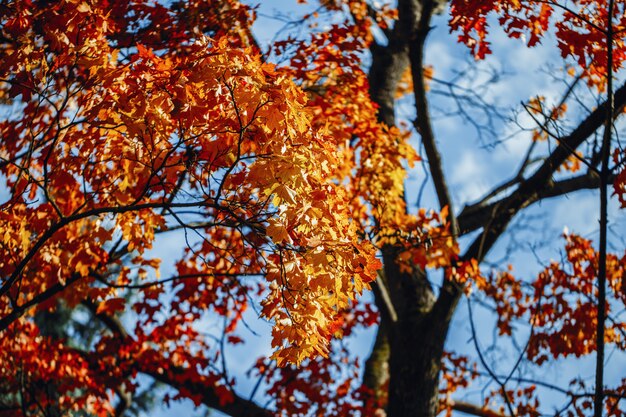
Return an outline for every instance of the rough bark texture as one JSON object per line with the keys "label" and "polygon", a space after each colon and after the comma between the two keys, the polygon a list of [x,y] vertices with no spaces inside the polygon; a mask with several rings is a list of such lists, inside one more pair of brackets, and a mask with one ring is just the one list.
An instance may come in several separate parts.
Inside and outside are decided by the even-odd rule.
{"label": "rough bark texture", "polygon": [[363,382],[365,386],[371,389],[376,399],[384,398],[386,394],[384,387],[389,377],[389,363],[390,347],[385,327],[381,324],[378,328],[374,346],[371,354],[365,364]]}
{"label": "rough bark texture", "polygon": [[392,354],[390,358],[390,374],[388,416],[433,416],[437,415],[438,399],[437,392],[441,358],[444,343],[447,333],[448,323],[432,323],[428,315],[416,317],[399,324],[399,334],[392,344]]}
{"label": "rough bark texture", "polygon": [[388,416],[399,416],[416,415],[427,416],[436,414],[438,376],[443,345],[447,331],[447,323],[436,323],[432,321],[431,313],[435,300],[434,296],[423,271],[417,270],[412,274],[402,273],[394,261],[397,252],[391,248],[385,252],[385,273],[389,280],[389,287],[391,298],[398,313],[398,320],[393,324],[389,333],[390,346],[388,408]]}

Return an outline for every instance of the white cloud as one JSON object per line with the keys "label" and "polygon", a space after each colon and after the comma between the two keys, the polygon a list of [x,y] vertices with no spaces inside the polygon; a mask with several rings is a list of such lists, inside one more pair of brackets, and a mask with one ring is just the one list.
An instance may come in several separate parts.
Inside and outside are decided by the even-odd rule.
{"label": "white cloud", "polygon": [[487,191],[487,185],[484,179],[485,171],[485,162],[482,155],[474,152],[467,151],[462,153],[459,161],[455,163],[451,175],[451,182],[457,191],[456,195],[461,202],[466,202],[476,200]]}
{"label": "white cloud", "polygon": [[594,192],[579,192],[570,195],[566,195],[556,206],[552,213],[552,218],[553,224],[556,228],[561,229],[566,225],[571,232],[585,236],[592,234],[598,230],[599,208],[598,195]]}

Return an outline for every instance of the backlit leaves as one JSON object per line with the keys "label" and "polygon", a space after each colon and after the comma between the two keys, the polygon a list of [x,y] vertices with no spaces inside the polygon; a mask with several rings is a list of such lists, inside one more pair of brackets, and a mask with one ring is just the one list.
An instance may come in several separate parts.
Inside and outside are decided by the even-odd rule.
{"label": "backlit leaves", "polygon": [[[184,367],[198,360],[206,371],[208,357],[203,356],[205,341],[192,327],[204,311],[212,311],[226,317],[225,332],[234,332],[247,307],[249,294],[265,295],[262,314],[274,323],[275,358],[281,366],[328,352],[338,313],[366,288],[380,267],[373,245],[364,240],[360,224],[351,218],[352,197],[338,181],[337,172],[345,172],[343,155],[337,155],[334,133],[313,121],[318,111],[290,71],[262,62],[247,33],[248,10],[235,2],[172,4],[172,10],[157,4],[114,2],[104,8],[103,3],[66,1],[48,5],[19,0],[2,9],[3,34],[0,70],[2,96],[23,110],[2,120],[2,179],[10,193],[1,210],[2,242],[0,304],[4,330],[31,325],[28,316],[37,310],[54,310],[59,302],[71,307],[95,302],[94,315],[113,317],[132,307],[139,315],[132,346],[124,347],[148,361],[147,345],[161,350],[163,358]],[[161,235],[181,229],[194,231],[194,241],[186,240],[170,289],[170,316],[156,318],[164,300],[158,261],[146,255]],[[130,357],[110,337],[101,336],[96,348],[103,361]],[[217,18],[223,12],[241,23],[236,36]],[[241,284],[239,275],[265,277],[267,286]],[[126,15],[142,16],[145,26],[137,27]],[[127,300],[123,295],[126,289],[136,289],[135,297]],[[105,410],[108,401],[105,394],[97,399]],[[193,24],[207,24],[200,36]],[[75,386],[85,386],[75,377]]]}
{"label": "backlit leaves", "polygon": [[[549,28],[554,27],[559,49],[563,58],[571,58],[584,72],[584,76],[590,84],[603,91],[606,82],[607,66],[607,33],[609,25],[608,0],[587,0],[546,2],[542,1],[495,0],[476,1],[456,0],[451,2],[451,18],[450,23],[451,31],[460,31],[459,40],[469,46],[475,57],[481,59],[491,52],[487,38],[489,24],[488,17],[493,14],[498,17],[498,22],[511,38],[523,38],[530,47],[540,43]],[[619,69],[626,57],[624,39],[624,3],[616,1],[611,21],[614,35],[613,69]]]}

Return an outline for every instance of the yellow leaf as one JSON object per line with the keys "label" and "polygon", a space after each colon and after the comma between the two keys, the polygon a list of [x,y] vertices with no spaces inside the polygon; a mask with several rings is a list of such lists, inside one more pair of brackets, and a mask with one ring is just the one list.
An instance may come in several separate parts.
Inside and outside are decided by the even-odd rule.
{"label": "yellow leaf", "polygon": [[276,187],[274,191],[276,195],[282,199],[282,200],[291,204],[296,204],[296,198],[297,194],[294,190],[283,184],[282,184],[277,187]]}
{"label": "yellow leaf", "polygon": [[293,242],[285,226],[279,222],[275,220],[270,220],[270,223],[266,229],[266,233],[275,243],[279,244],[283,242],[292,243]]}

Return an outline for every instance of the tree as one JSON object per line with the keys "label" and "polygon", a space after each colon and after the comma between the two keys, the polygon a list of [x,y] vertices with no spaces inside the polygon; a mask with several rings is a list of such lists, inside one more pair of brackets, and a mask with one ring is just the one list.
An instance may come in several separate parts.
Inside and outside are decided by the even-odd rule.
{"label": "tree", "polygon": [[[609,185],[623,207],[626,179],[623,153],[615,125],[626,104],[626,87],[613,88],[613,80],[624,59],[624,3],[612,1],[451,1],[449,26],[480,60],[490,52],[487,32],[492,14],[511,38],[527,37],[530,48],[551,32],[558,42],[568,86],[561,101],[553,104],[538,95],[523,105],[537,125],[520,169],[477,202],[456,210],[447,182],[431,116],[430,86],[447,85],[462,117],[482,126],[464,106],[479,102],[479,111],[496,118],[498,109],[468,90],[460,93],[454,81],[437,80],[424,58],[433,15],[446,9],[443,1],[400,0],[396,9],[360,1],[325,1],[301,20],[287,23],[301,35],[279,37],[270,45],[259,45],[252,30],[255,9],[235,1],[144,2],[19,0],[0,2],[0,97],[2,101],[0,168],[2,173],[0,285],[0,342],[1,408],[11,415],[123,415],[145,400],[142,386],[148,378],[171,387],[175,395],[234,416],[305,415],[433,415],[454,410],[481,416],[539,415],[538,382],[513,375],[522,360],[537,364],[556,358],[597,354],[596,390],[560,388],[568,404],[558,415],[619,414],[626,383],[604,387],[604,344],[624,352],[626,326],[618,313],[625,302],[623,286],[626,255],[607,253],[607,206]],[[567,233],[564,259],[549,265],[532,281],[517,278],[506,266],[488,271],[481,265],[518,215],[535,203],[584,189],[600,189],[600,240],[596,249],[590,240]],[[497,312],[499,336],[510,338],[519,323],[528,323],[528,339],[510,375],[498,376],[481,351],[468,303],[479,364],[444,349],[450,323],[462,297],[471,295]],[[246,325],[245,310],[260,303],[259,315],[272,322],[272,358],[260,358],[249,376],[257,379],[249,397],[240,394],[224,360],[227,348],[244,343],[236,330]],[[440,207],[435,211],[407,206],[406,174],[418,161],[426,165]],[[337,338],[349,336],[356,328],[377,325],[376,343],[361,375],[357,361]],[[455,392],[483,372],[497,384],[483,404],[452,400]],[[412,130],[395,117],[399,96],[413,96],[414,127],[424,152],[421,160],[411,142]],[[161,260],[150,250],[164,242],[185,242],[179,253],[163,260],[174,273],[161,278]],[[260,386],[272,400],[265,405],[253,401]],[[375,305],[357,297],[371,287]],[[217,325],[217,334],[202,330],[208,319]],[[330,22],[323,30],[315,22]]]}

